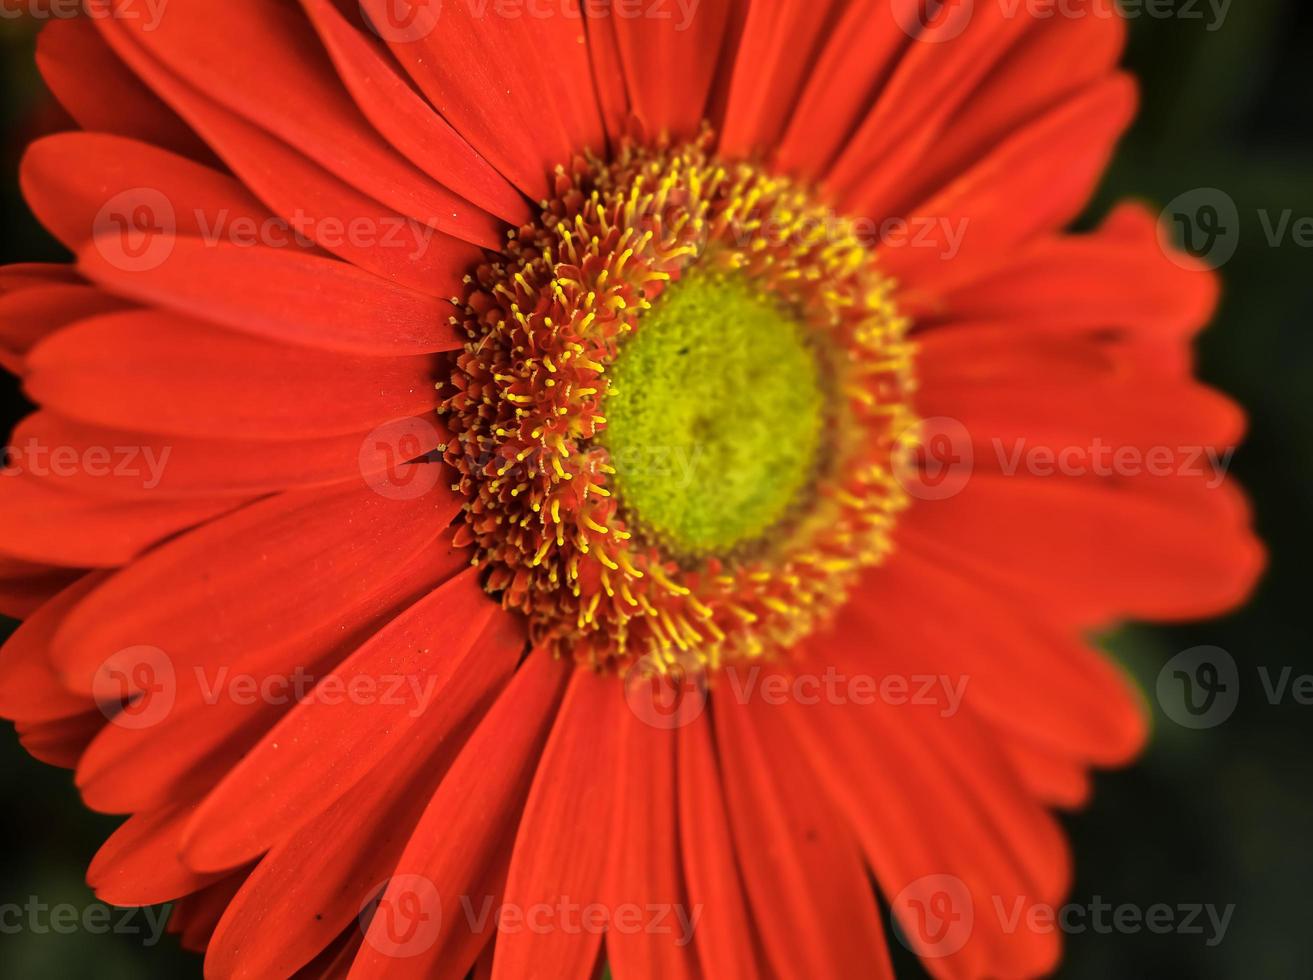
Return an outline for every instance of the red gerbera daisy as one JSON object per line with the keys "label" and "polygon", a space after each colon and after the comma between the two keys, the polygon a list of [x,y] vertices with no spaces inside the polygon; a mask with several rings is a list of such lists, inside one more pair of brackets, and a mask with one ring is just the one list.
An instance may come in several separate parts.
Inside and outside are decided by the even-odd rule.
{"label": "red gerbera daisy", "polygon": [[1189,342],[1216,302],[1212,275],[1162,244],[1149,212],[1128,204],[1089,234],[1067,235],[1134,109],[1134,84],[1116,69],[1124,28],[1109,2],[1090,0],[1051,18],[1008,4],[949,4],[925,22],[913,0],[449,0],[444,4],[171,0],[166,8],[109,0],[91,18],[48,23],[38,51],[44,78],[83,130],[37,141],[22,166],[26,199],[77,263],[0,269],[0,354],[40,408],[16,429],[0,519],[4,611],[28,618],[0,654],[0,709],[35,756],[71,768],[90,808],[131,815],[92,862],[90,883],[113,904],[177,903],[173,924],[215,977],[292,975],[590,977],[604,960],[617,978],[888,975],[876,882],[907,942],[937,976],[1029,976],[1054,967],[1058,938],[994,913],[1056,904],[1068,888],[1069,854],[1049,807],[1081,803],[1089,769],[1129,760],[1146,733],[1138,696],[1085,637],[1112,621],[1206,616],[1241,601],[1263,562],[1240,494],[1199,462],[1237,442],[1242,413],[1191,377]]}

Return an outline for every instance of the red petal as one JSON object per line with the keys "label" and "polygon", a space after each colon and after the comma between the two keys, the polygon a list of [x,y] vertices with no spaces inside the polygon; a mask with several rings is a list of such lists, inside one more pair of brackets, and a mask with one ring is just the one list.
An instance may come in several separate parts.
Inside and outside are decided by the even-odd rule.
{"label": "red petal", "polygon": [[[445,492],[407,500],[389,499],[364,486],[331,492],[291,492],[252,504],[163,546],[113,577],[72,613],[57,638],[54,659],[67,680],[90,693],[97,670],[113,653],[146,642],[165,649],[178,670],[228,661],[233,650],[294,637],[328,618],[344,599],[359,592],[361,578],[388,554],[398,565],[430,543],[455,514],[457,502]],[[203,579],[194,574],[197,567],[208,570]]]}
{"label": "red petal", "polygon": [[428,948],[418,950],[389,937],[387,918],[375,916],[351,971],[352,979],[417,977],[429,980],[463,980],[479,950],[490,945],[496,925],[495,910],[509,863],[510,842],[571,668],[543,652],[532,653],[481,722],[442,781],[409,840],[380,903],[402,909],[403,895],[425,882],[434,885],[431,894],[448,897],[440,918],[440,928],[422,941]]}
{"label": "red petal", "polygon": [[371,432],[275,442],[164,436],[81,424],[44,411],[29,416],[15,431],[15,446],[49,449],[49,465],[42,466],[39,455],[31,469],[41,482],[68,495],[158,504],[167,509],[173,499],[215,504],[227,501],[228,507],[261,495],[296,488],[359,485],[362,478],[379,492],[425,493],[447,480],[442,463],[429,458],[445,438],[443,430],[426,416],[399,420]]}
{"label": "red petal", "polygon": [[329,0],[301,0],[350,94],[375,128],[414,165],[479,207],[517,226],[532,217],[525,198],[424,101],[394,67],[395,63],[369,36],[351,24]]}
{"label": "red petal", "polygon": [[[941,293],[978,275],[980,269],[997,263],[998,256],[1036,236],[1063,227],[1080,211],[1105,167],[1114,143],[1132,117],[1136,99],[1134,84],[1126,75],[1114,75],[1074,96],[1000,143],[987,157],[932,196],[910,208],[906,217],[923,221],[900,247],[888,241],[879,253],[886,269],[914,290],[921,282]],[[843,208],[853,213],[867,213],[857,198],[841,201]]]}
{"label": "red petal", "polygon": [[[1147,719],[1141,699],[1128,680],[1102,656],[1065,629],[1056,629],[1007,595],[981,587],[921,556],[909,543],[886,567],[876,571],[840,621],[863,639],[862,662],[878,676],[934,678],[956,691],[957,704],[949,692],[936,684],[945,715],[964,708],[989,720],[995,726],[1021,733],[1052,752],[1105,765],[1124,764],[1140,750],[1147,735]],[[889,616],[888,609],[922,609],[916,617]]]}
{"label": "red petal", "polygon": [[750,710],[730,696],[714,696],[712,704],[723,780],[738,861],[763,949],[775,976],[834,977],[855,972],[863,976],[892,976],[878,910],[862,859],[848,828],[841,823],[834,808],[812,779],[808,766],[787,743],[780,719]]}
{"label": "red petal", "polygon": [[73,768],[87,745],[105,723],[105,715],[97,709],[85,714],[48,721],[28,723],[22,721],[15,726],[21,746],[39,761],[57,767],[69,769]]}
{"label": "red petal", "polygon": [[0,615],[22,619],[34,613],[40,606],[81,576],[82,571],[28,562],[0,554]]}
{"label": "red petal", "polygon": [[[116,248],[108,239],[107,256],[123,264],[140,266],[154,261],[158,254],[148,239],[141,244],[146,248],[138,254],[137,243],[122,226],[132,221],[138,208],[144,208],[152,224],[171,234],[213,236],[244,223],[263,228],[271,219],[270,214],[238,181],[207,166],[143,142],[103,133],[63,133],[39,139],[28,147],[22,161],[20,177],[25,199],[43,225],[70,249],[76,250],[100,234],[122,233]],[[87,179],[88,169],[96,174],[95,180]]]}
{"label": "red petal", "polygon": [[1048,470],[1028,468],[1043,464],[1042,451],[1051,451],[1067,473],[1111,477],[1113,468],[1127,476],[1135,475],[1128,466],[1115,466],[1113,461],[1135,451],[1144,462],[1136,471],[1165,480],[1208,461],[1200,456],[1206,448],[1228,453],[1242,438],[1245,427],[1244,413],[1231,400],[1185,377],[1163,377],[1142,365],[1143,356],[1103,340],[1073,339],[1051,333],[996,327],[963,326],[929,332],[919,344],[917,411],[925,418],[952,419],[964,428],[975,448],[972,463],[977,472],[1046,476]]}
{"label": "red petal", "polygon": [[36,61],[42,77],[54,96],[85,131],[130,137],[194,159],[210,162],[214,158],[208,147],[111,52],[88,17],[56,18],[46,24],[38,36]]}
{"label": "red petal", "polygon": [[809,73],[776,154],[777,164],[786,171],[814,180],[823,175],[875,101],[875,96],[905,48],[913,41],[894,19],[890,4],[854,3],[848,6]]}
{"label": "red petal", "polygon": [[94,704],[84,695],[76,695],[63,686],[49,659],[50,648],[54,635],[71,609],[104,580],[103,574],[89,574],[83,576],[37,609],[0,647],[0,716],[13,720],[31,722],[48,721],[86,713]]}
{"label": "red petal", "polygon": [[610,143],[613,148],[623,140],[632,116],[632,110],[625,80],[624,67],[617,41],[614,16],[607,6],[584,5],[587,39],[592,72],[598,95],[598,102]]}
{"label": "red petal", "polygon": [[[33,345],[58,329],[83,318],[122,309],[128,304],[93,287],[73,284],[51,284],[0,294],[0,347],[16,355],[25,355]],[[23,364],[26,371],[26,358],[21,358]]]}
{"label": "red petal", "polygon": [[716,72],[731,5],[730,0],[704,0],[681,10],[674,4],[651,9],[646,16],[634,16],[632,4],[627,12],[619,1],[609,10],[623,65],[632,111],[642,121],[650,135],[668,134],[678,140],[695,137],[704,119],[711,85]]}
{"label": "red petal", "polygon": [[1091,627],[1124,618],[1159,619],[1200,618],[1237,605],[1248,595],[1264,565],[1263,549],[1249,531],[1246,507],[1234,488],[1225,483],[1210,489],[1202,478],[1147,478],[1131,481],[1012,477],[977,474],[960,494],[947,500],[921,502],[902,517],[899,534],[908,534],[908,546],[988,582],[998,583],[1035,601],[1048,602],[1051,616]]}
{"label": "red petal", "polygon": [[[680,848],[680,828],[677,823],[675,763],[675,731],[654,726],[635,711],[623,712],[616,737],[619,741],[614,821],[609,832],[611,844],[608,899],[614,918],[606,939],[606,956],[616,980],[695,980],[700,976],[693,941],[703,913],[690,903],[683,881]],[[725,914],[723,909],[714,909],[712,915]]]}
{"label": "red petal", "polygon": [[945,319],[995,322],[1066,333],[1119,331],[1136,340],[1179,341],[1190,337],[1211,318],[1219,297],[1218,277],[1186,254],[1164,250],[1155,217],[1140,204],[1125,204],[1116,209],[1099,230],[1091,234],[1045,238],[1005,259],[982,278],[943,298],[939,306],[921,311],[920,323]]}
{"label": "red petal", "polygon": [[587,906],[603,900],[609,838],[604,829],[612,826],[616,789],[605,775],[614,771],[618,749],[616,734],[625,702],[615,679],[575,669],[530,790],[513,849],[505,893],[505,907],[525,922],[541,908],[554,909],[562,919],[545,929],[508,929],[498,936],[493,968],[493,980],[516,980],[529,976],[585,980],[595,967],[605,925],[585,919]]}
{"label": "red petal", "polygon": [[112,253],[96,244],[81,251],[80,266],[87,275],[115,292],[238,330],[299,345],[373,356],[411,355],[454,349],[461,343],[450,324],[451,306],[443,300],[388,281],[343,262],[282,249],[210,243],[198,238],[180,237],[173,242],[167,258],[156,267],[132,269],[110,260]]}
{"label": "red petal", "polygon": [[[895,214],[922,199],[902,192],[917,179],[914,172],[926,158],[935,158],[939,134],[956,124],[962,104],[1033,21],[1027,13],[1010,13],[998,5],[990,4],[978,12],[963,5],[951,9],[909,47],[878,96],[874,109],[862,122],[824,180],[834,194],[846,200],[854,213],[873,215]],[[971,168],[977,161],[976,157],[951,161],[949,181]]]}
{"label": "red petal", "polygon": [[462,275],[480,258],[478,249],[384,206],[329,174],[287,145],[220,106],[179,80],[142,51],[126,31],[121,17],[97,21],[107,41],[154,90],[169,103],[210,143],[244,183],[286,221],[276,232],[282,237],[304,235],[332,253],[390,280],[407,285],[431,295],[447,297],[459,291]]}
{"label": "red petal", "polygon": [[33,562],[88,568],[112,567],[125,564],[158,541],[229,510],[241,502],[239,498],[174,500],[152,499],[129,501],[95,499],[61,490],[57,483],[36,476],[29,469],[68,466],[78,472],[81,462],[72,446],[38,446],[28,470],[0,481],[0,536],[6,553]]}
{"label": "red petal", "polygon": [[606,139],[597,108],[584,38],[583,20],[577,0],[535,8],[533,16],[497,16],[471,4],[447,4],[439,11],[424,4],[397,4],[391,0],[362,0],[361,9],[435,108],[482,156],[535,201],[547,191],[546,174],[586,148],[601,152]]}
{"label": "red petal", "polygon": [[1084,765],[1049,753],[1023,737],[995,726],[999,745],[1014,770],[1029,792],[1044,803],[1054,806],[1073,809],[1083,806],[1089,798],[1091,791],[1091,781]]}
{"label": "red petal", "polygon": [[1114,71],[1125,43],[1126,24],[1113,0],[1070,0],[1063,16],[1019,15],[1025,31],[995,64],[957,111],[938,128],[932,146],[898,189],[901,201],[918,201],[948,183],[1005,138],[1063,100]]}
{"label": "red petal", "polygon": [[224,877],[214,884],[192,895],[185,896],[175,904],[167,926],[168,931],[179,935],[181,948],[195,952],[203,952],[218,921],[237,889],[245,878],[245,870]]}
{"label": "red petal", "polygon": [[[844,13],[843,4],[830,0],[779,0],[773,3],[751,3],[738,44],[720,138],[720,153],[730,158],[758,156],[776,146],[792,117],[803,87],[825,38],[832,35]],[[854,80],[847,78],[829,94],[845,93]],[[879,11],[863,10],[864,19],[879,20]],[[704,51],[715,57],[715,45],[708,45]],[[719,3],[718,7],[727,9],[729,4]],[[854,39],[845,35],[845,45]]]}
{"label": "red petal", "polygon": [[109,838],[93,858],[87,872],[87,880],[100,900],[119,906],[140,906],[164,903],[198,891],[225,877],[221,874],[198,874],[182,864],[178,857],[182,831],[196,807],[194,803],[167,806],[160,809],[136,814],[123,823]]}
{"label": "red petal", "polygon": [[[170,0],[168,13],[153,30],[139,19],[121,21],[143,49],[212,102],[256,125],[352,187],[402,215],[474,244],[498,247],[504,238],[499,223],[404,160],[377,135],[347,95],[305,16],[291,4],[269,4],[260,0],[229,0],[220,9],[207,0]],[[222,141],[216,146],[222,154],[226,149]]]}
{"label": "red petal", "polygon": [[[232,867],[254,858],[349,790],[421,723],[453,729],[462,719],[447,712],[462,700],[454,693],[470,682],[486,690],[486,677],[477,669],[480,651],[476,641],[497,606],[479,586],[473,569],[451,580],[396,619],[340,664],[261,741],[204,801],[188,834],[185,859],[200,869]],[[407,687],[409,700],[402,708],[381,710],[376,703],[355,703],[337,693],[360,681],[379,684],[396,676],[412,679],[418,688]],[[437,704],[424,700],[426,691],[442,692]]]}
{"label": "red petal", "polygon": [[749,978],[759,976],[748,910],[737,861],[709,721],[701,714],[679,728],[678,765],[679,780],[678,797],[684,874],[687,881],[689,908],[712,910],[704,913],[693,938],[704,977]]}
{"label": "red petal", "polygon": [[386,421],[431,411],[436,405],[432,358],[421,356],[385,358],[354,356],[271,343],[165,313],[135,311],[86,320],[47,339],[29,356],[25,389],[32,399],[64,415],[94,425],[176,435],[225,439],[282,440],[367,432]]}
{"label": "red petal", "polygon": [[[788,722],[821,783],[847,817],[911,944],[930,958],[923,963],[936,976],[1027,976],[1051,971],[1060,949],[1057,934],[1007,929],[993,903],[1020,901],[1023,908],[1059,902],[1067,887],[1070,861],[1060,829],[1044,809],[1026,795],[995,749],[964,712],[947,718],[913,706],[888,703],[863,704],[854,698],[806,705],[797,702],[769,710]],[[929,884],[949,895],[953,905],[941,948],[936,949],[903,899]],[[837,642],[860,642],[858,635],[834,633]],[[844,666],[845,662],[822,656],[820,662]],[[951,921],[963,923],[952,933]]]}
{"label": "red petal", "polygon": [[[478,676],[478,681],[447,685],[441,693],[443,711],[429,709],[416,727],[395,743],[384,761],[338,800],[274,847],[255,869],[234,900],[215,933],[206,960],[206,975],[213,978],[287,976],[311,960],[356,919],[369,899],[390,876],[429,799],[461,744],[449,725],[450,719],[472,715],[504,684],[524,649],[522,625],[503,615],[481,635],[462,667]],[[388,709],[376,703],[369,706],[374,713]]]}
{"label": "red petal", "polygon": [[[80,760],[76,781],[88,806],[112,813],[159,807],[179,798],[194,799],[210,791],[315,682],[386,625],[469,564],[468,553],[451,548],[448,534],[435,541],[416,535],[413,544],[373,553],[368,564],[353,565],[360,579],[332,605],[316,604],[320,618],[289,624],[288,636],[275,634],[242,646],[238,654],[189,665],[171,673],[176,682],[164,693],[163,709],[150,716],[150,724],[115,724],[106,726]],[[234,596],[228,615],[241,622],[244,610]],[[186,635],[175,627],[170,637],[171,650]],[[203,631],[186,645],[194,648],[208,639]],[[151,758],[150,767],[139,766],[141,758]]]}

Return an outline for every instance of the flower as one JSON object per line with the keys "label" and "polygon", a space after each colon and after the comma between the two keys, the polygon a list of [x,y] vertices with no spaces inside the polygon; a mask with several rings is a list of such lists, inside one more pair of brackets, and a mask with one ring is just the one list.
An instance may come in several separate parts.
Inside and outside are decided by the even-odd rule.
{"label": "flower", "polygon": [[14,433],[0,519],[4,611],[28,618],[0,653],[0,709],[35,756],[71,768],[90,808],[130,816],[91,863],[96,894],[118,905],[177,901],[172,924],[214,977],[292,975],[590,977],[603,956],[616,976],[881,976],[891,971],[872,875],[906,944],[939,976],[1032,975],[1054,967],[1059,937],[1005,918],[1062,901],[1070,860],[1051,808],[1081,804],[1090,768],[1127,762],[1146,737],[1140,698],[1086,637],[1109,622],[1208,616],[1242,601],[1263,563],[1242,498],[1220,471],[1244,424],[1236,406],[1191,378],[1189,344],[1217,300],[1211,272],[1163,243],[1149,211],[1123,204],[1093,232],[1067,234],[1134,110],[1134,84],[1116,69],[1124,25],[1102,0],[1046,18],[1006,4],[950,4],[923,22],[911,1],[641,0],[421,4],[172,0],[159,17],[115,0],[96,16],[47,24],[38,59],[51,89],[83,129],[33,144],[21,172],[27,201],[77,262],[0,269],[0,350],[38,408]]}

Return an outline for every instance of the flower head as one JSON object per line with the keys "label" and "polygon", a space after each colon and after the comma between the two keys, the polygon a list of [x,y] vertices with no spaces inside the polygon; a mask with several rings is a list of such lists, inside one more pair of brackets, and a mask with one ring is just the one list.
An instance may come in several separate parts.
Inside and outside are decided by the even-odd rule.
{"label": "flower head", "polygon": [[626,146],[613,164],[579,160],[573,178],[562,169],[539,222],[514,233],[505,255],[479,270],[465,304],[467,341],[440,409],[454,435],[446,459],[460,471],[468,531],[491,592],[528,618],[530,636],[560,655],[597,665],[646,657],[667,665],[686,655],[708,665],[784,652],[842,603],[857,574],[885,556],[893,519],[907,498],[893,477],[893,448],[910,427],[911,351],[885,279],[854,232],[792,183],[743,163],[726,167],[692,145],[645,152]]}
{"label": "flower head", "polygon": [[604,957],[616,978],[890,974],[873,877],[903,940],[937,976],[1033,975],[1053,969],[1058,938],[998,918],[1060,901],[1070,882],[1066,843],[1049,809],[1083,802],[1090,769],[1132,759],[1146,735],[1138,694],[1084,637],[1110,622],[1208,615],[1241,602],[1263,563],[1242,497],[1214,467],[1244,428],[1240,410],[1191,378],[1189,344],[1216,302],[1213,275],[1163,243],[1141,206],[1120,206],[1093,233],[1067,234],[1134,110],[1134,85],[1116,69],[1123,24],[1104,0],[1042,18],[1004,5],[947,4],[927,21],[903,0],[707,0],[672,11],[658,0],[422,4],[173,0],[155,21],[110,0],[102,17],[51,21],[38,51],[46,81],[82,129],[36,141],[22,167],[26,200],[76,262],[0,269],[0,359],[40,408],[18,426],[0,496],[0,600],[25,621],[0,653],[0,708],[34,756],[71,768],[88,806],[128,817],[92,862],[88,879],[106,902],[177,904],[172,924],[214,977],[262,976],[591,977]]}

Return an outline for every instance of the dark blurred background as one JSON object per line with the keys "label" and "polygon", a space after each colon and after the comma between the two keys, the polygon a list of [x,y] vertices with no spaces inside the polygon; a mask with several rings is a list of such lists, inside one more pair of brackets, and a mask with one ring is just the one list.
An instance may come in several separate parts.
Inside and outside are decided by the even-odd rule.
{"label": "dark blurred background", "polygon": [[[1209,946],[1211,928],[1202,914],[1203,934],[1087,930],[1070,936],[1060,977],[1183,976],[1198,978],[1307,976],[1313,824],[1313,710],[1288,695],[1273,705],[1257,672],[1313,674],[1308,617],[1310,522],[1313,468],[1313,241],[1297,238],[1292,227],[1313,213],[1313,6],[1304,0],[1243,0],[1224,7],[1222,0],[1172,0],[1173,17],[1135,17],[1127,63],[1143,82],[1143,110],[1090,212],[1091,220],[1118,199],[1133,195],[1157,204],[1234,201],[1237,218],[1226,222],[1220,247],[1238,246],[1222,267],[1226,291],[1221,313],[1199,344],[1200,374],[1248,407],[1252,431],[1232,470],[1250,492],[1271,557],[1269,573],[1250,607],[1223,620],[1170,628],[1127,627],[1108,638],[1107,645],[1141,681],[1153,706],[1156,728],[1152,746],[1135,768],[1099,776],[1092,805],[1067,819],[1077,860],[1073,903],[1235,907],[1223,939]],[[80,805],[69,774],[32,761],[6,727],[0,733],[0,848],[0,903],[69,903],[82,910],[95,900],[82,881],[87,862],[118,820],[89,813]],[[32,68],[35,22],[0,18],[0,263],[66,257],[27,212],[16,190],[16,164],[24,141],[64,124]],[[0,932],[0,978],[199,976],[200,959],[181,952],[172,936],[149,948],[138,935],[40,934]],[[1202,645],[1221,646],[1240,664],[1239,702],[1232,716],[1217,726],[1196,731],[1175,723],[1153,694],[1160,670],[1175,654]],[[26,409],[11,378],[0,380],[6,430]],[[921,974],[905,953],[896,959],[900,976]]]}

